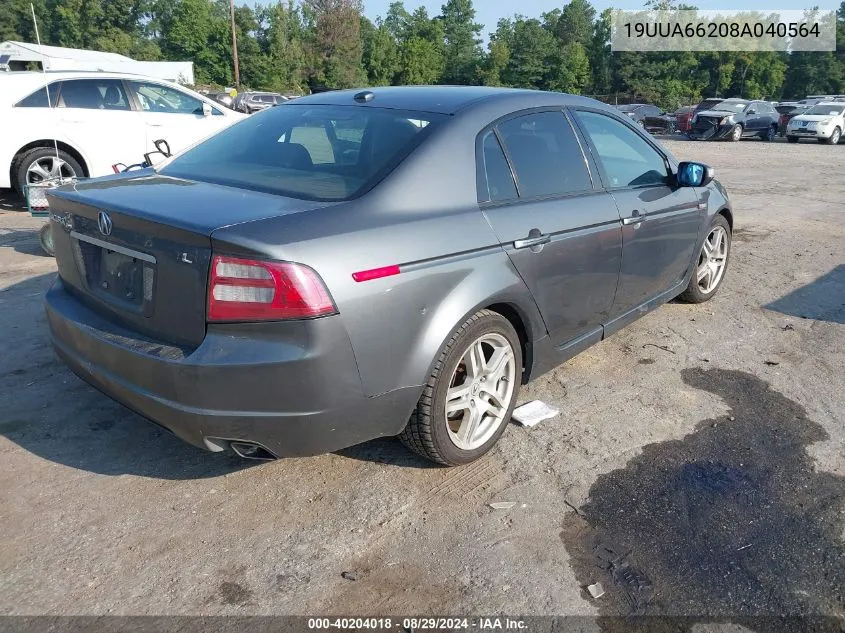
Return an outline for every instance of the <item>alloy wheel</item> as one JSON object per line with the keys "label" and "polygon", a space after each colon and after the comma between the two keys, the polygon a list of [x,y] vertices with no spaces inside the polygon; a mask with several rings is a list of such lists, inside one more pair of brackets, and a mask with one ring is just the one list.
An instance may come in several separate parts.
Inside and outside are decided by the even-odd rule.
{"label": "alloy wheel", "polygon": [[835,145],[839,143],[841,134],[839,129],[838,128],[834,129],[834,130],[830,141],[832,145]]}
{"label": "alloy wheel", "polygon": [[715,226],[703,242],[699,257],[696,272],[696,276],[699,288],[702,294],[709,294],[715,290],[722,278],[727,261],[728,247],[728,240],[727,233],[722,226]]}
{"label": "alloy wheel", "polygon": [[731,135],[731,139],[734,141],[738,141],[741,139],[742,133],[742,127],[739,125],[735,125],[735,126],[732,131]]}
{"label": "alloy wheel", "polygon": [[516,377],[515,354],[510,342],[499,333],[488,333],[475,340],[465,351],[452,375],[446,395],[445,414],[449,438],[456,447],[467,451],[476,449],[483,445],[493,436],[503,423],[513,397]]}
{"label": "alloy wheel", "polygon": [[76,172],[67,162],[56,156],[44,156],[33,161],[28,167],[26,173],[26,181],[28,185],[36,184],[42,182],[76,178]]}

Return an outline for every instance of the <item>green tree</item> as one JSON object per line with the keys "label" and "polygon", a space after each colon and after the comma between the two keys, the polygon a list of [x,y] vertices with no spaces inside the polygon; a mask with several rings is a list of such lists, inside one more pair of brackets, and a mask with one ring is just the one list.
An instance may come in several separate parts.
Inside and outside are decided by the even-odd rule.
{"label": "green tree", "polygon": [[610,48],[611,26],[611,9],[606,9],[600,15],[593,25],[592,33],[588,49],[588,55],[592,75],[591,80],[591,92],[596,95],[609,95],[612,90],[613,70],[613,54]]}
{"label": "green tree", "polygon": [[569,93],[580,94],[586,89],[590,82],[590,67],[587,53],[583,45],[577,41],[566,45],[561,49],[556,50],[551,62],[546,84],[547,89]]}
{"label": "green tree", "polygon": [[[3,0],[0,4],[0,41],[10,40],[15,41],[36,42],[36,37],[29,0]],[[43,44],[51,43],[50,15],[44,0],[34,0],[33,4],[38,22],[39,31]]]}
{"label": "green tree", "polygon": [[262,27],[258,35],[259,41],[268,61],[267,71],[262,83],[258,87],[285,92],[302,93],[306,80],[306,65],[304,43],[306,27],[299,7],[293,0],[289,0],[287,4],[280,2],[264,7],[259,21]]}
{"label": "green tree", "polygon": [[505,85],[503,75],[506,71],[510,60],[510,48],[505,40],[491,38],[488,48],[488,52],[482,63],[479,75],[482,84],[490,86],[501,86]]}
{"label": "green tree", "polygon": [[362,15],[361,20],[361,30],[363,45],[363,52],[362,61],[368,77],[368,84],[373,85],[391,85],[399,68],[399,52],[397,44],[387,27],[382,23],[375,25]]}
{"label": "green tree", "polygon": [[586,49],[590,46],[593,35],[593,28],[596,12],[592,5],[586,0],[571,0],[560,12],[556,11],[543,16],[547,20],[553,16],[557,18],[552,26],[553,33],[559,42],[564,46],[578,42]]}
{"label": "green tree", "polygon": [[443,23],[444,41],[444,71],[443,82],[450,84],[476,84],[478,68],[482,57],[480,33],[482,26],[474,21],[475,13],[471,0],[449,0],[442,6],[440,19]]}
{"label": "green tree", "polygon": [[443,58],[437,46],[429,40],[416,36],[412,36],[400,45],[399,53],[400,70],[397,78],[399,84],[413,85],[436,84],[441,78],[443,71]]}
{"label": "green tree", "polygon": [[501,76],[506,85],[515,87],[540,89],[545,87],[549,66],[549,61],[555,50],[555,41],[553,35],[535,18],[527,18],[518,15],[511,19],[503,19],[499,21],[494,37],[494,41],[503,41],[508,45],[509,54],[508,62]]}
{"label": "green tree", "polygon": [[231,38],[226,11],[218,4],[216,5],[208,0],[156,0],[153,10],[153,27],[158,34],[158,44],[165,59],[178,60],[190,60],[194,62],[195,78],[196,82],[202,84],[207,83],[230,84],[233,80],[231,48]]}
{"label": "green tree", "polygon": [[393,1],[390,5],[383,23],[386,29],[396,42],[401,42],[406,40],[410,35],[408,31],[411,15],[406,9],[403,2],[399,1]]}
{"label": "green tree", "polygon": [[306,0],[306,4],[313,13],[314,18],[313,49],[318,65],[314,74],[314,80],[333,88],[348,88],[366,83],[365,71],[362,66],[362,51],[363,47],[360,34],[360,16],[363,8],[360,0]]}

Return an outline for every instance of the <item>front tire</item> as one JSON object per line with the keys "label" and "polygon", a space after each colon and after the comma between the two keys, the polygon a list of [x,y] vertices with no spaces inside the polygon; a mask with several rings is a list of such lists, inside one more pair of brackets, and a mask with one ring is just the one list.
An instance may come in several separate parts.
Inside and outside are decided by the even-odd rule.
{"label": "front tire", "polygon": [[47,181],[63,179],[71,179],[77,177],[84,176],[83,168],[73,156],[61,149],[57,153],[54,147],[37,147],[25,153],[17,159],[14,185],[20,193],[25,194],[27,186]]}
{"label": "front tire", "polygon": [[711,299],[717,292],[724,280],[730,258],[732,232],[729,224],[724,216],[716,215],[700,247],[694,270],[687,288],[678,298],[690,303],[702,303]]}
{"label": "front tire", "polygon": [[839,127],[836,127],[828,139],[825,139],[825,142],[830,145],[837,145],[841,138],[841,131]]}
{"label": "front tire", "polygon": [[732,129],[729,138],[732,142],[737,142],[741,140],[743,132],[743,128],[741,124],[736,124]]}
{"label": "front tire", "polygon": [[522,376],[522,353],[518,335],[508,320],[500,314],[487,310],[481,310],[465,321],[449,339],[436,362],[416,408],[399,438],[406,447],[428,459],[443,465],[456,466],[474,461],[489,451],[506,429],[517,400]]}

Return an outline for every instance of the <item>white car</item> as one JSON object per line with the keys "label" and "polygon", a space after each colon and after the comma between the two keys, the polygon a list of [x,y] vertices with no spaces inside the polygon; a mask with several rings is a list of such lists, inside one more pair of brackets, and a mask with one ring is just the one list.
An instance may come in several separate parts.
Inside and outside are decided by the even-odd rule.
{"label": "white car", "polygon": [[838,144],[845,130],[845,103],[839,102],[823,102],[815,105],[802,114],[794,117],[789,121],[786,132],[787,140],[792,143],[796,143],[802,138],[815,138],[818,142],[834,145]]}
{"label": "white car", "polygon": [[112,164],[135,164],[142,162],[144,153],[155,150],[154,141],[165,138],[174,154],[246,117],[185,88],[167,81],[122,73],[78,72],[0,72],[0,188],[13,187],[23,192],[25,185],[59,177],[94,177],[113,173]]}

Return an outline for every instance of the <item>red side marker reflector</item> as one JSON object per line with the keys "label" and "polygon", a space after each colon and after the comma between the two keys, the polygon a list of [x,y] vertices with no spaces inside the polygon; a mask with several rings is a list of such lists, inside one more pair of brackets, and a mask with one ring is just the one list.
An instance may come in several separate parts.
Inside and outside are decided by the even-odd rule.
{"label": "red side marker reflector", "polygon": [[362,271],[356,272],[351,275],[356,282],[362,282],[390,276],[398,275],[400,273],[400,269],[398,265],[393,265]]}

